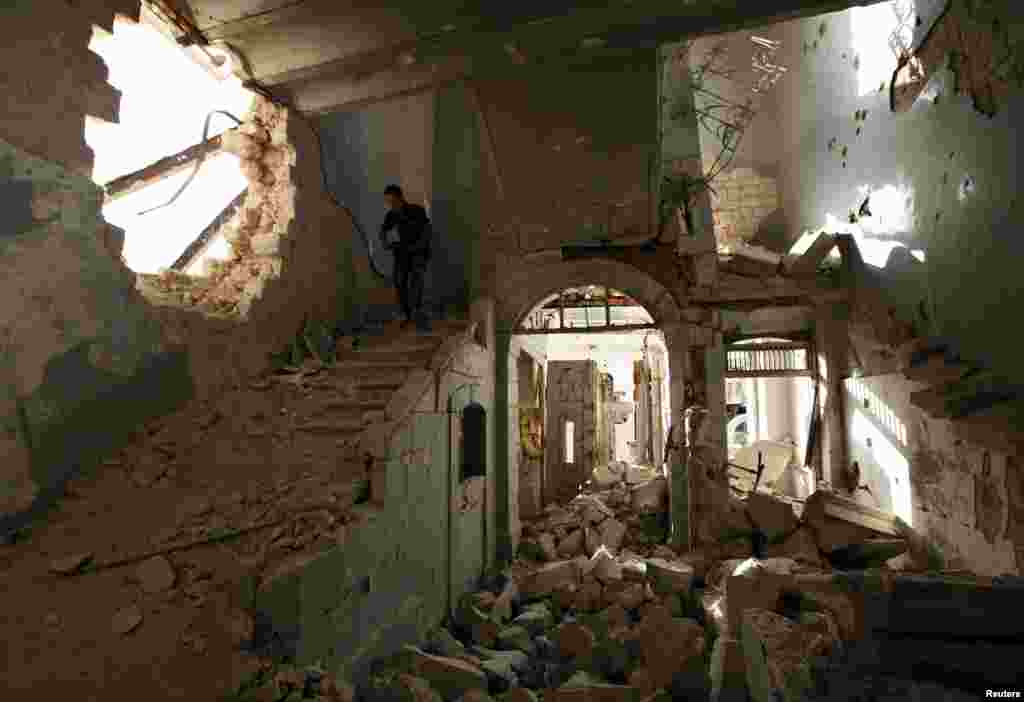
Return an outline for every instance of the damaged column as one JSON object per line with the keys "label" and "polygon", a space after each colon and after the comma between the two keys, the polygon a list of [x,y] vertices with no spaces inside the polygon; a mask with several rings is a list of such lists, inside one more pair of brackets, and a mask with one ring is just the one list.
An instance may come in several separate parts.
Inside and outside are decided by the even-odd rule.
{"label": "damaged column", "polygon": [[691,338],[691,330],[688,324],[676,323],[662,328],[669,354],[668,360],[670,387],[670,419],[666,455],[666,475],[668,479],[670,493],[671,545],[678,550],[685,551],[691,547],[689,535],[689,496],[685,442],[684,414],[687,380],[690,376],[689,354]]}
{"label": "damaged column", "polygon": [[822,461],[823,477],[829,484],[836,485],[841,472],[847,468],[848,457],[845,418],[843,379],[849,371],[849,340],[848,331],[849,309],[847,304],[819,305],[815,311],[815,341],[819,356],[818,369],[818,380],[820,384],[822,441]]}

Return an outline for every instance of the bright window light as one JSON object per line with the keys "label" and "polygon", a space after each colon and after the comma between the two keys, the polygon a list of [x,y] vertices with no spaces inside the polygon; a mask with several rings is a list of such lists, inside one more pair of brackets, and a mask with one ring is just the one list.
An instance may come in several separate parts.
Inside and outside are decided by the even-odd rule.
{"label": "bright window light", "polygon": [[913,515],[909,475],[909,464],[907,460],[885,435],[858,409],[854,411],[852,425],[852,439],[859,444],[866,444],[870,438],[872,457],[888,479],[892,502],[892,512],[912,526]]}
{"label": "bright window light", "polygon": [[865,7],[855,7],[850,10],[852,30],[853,51],[857,59],[857,79],[859,97],[878,92],[883,83],[888,86],[897,62],[895,47],[902,46],[909,47],[912,39],[915,13],[915,0],[897,0],[893,2],[884,2]]}
{"label": "bright window light", "polygon": [[565,450],[565,463],[570,464],[574,464],[574,422],[570,421],[565,421],[565,428],[564,446]]}
{"label": "bright window light", "polygon": [[[147,24],[118,21],[113,35],[97,31],[90,46],[108,65],[110,83],[122,92],[119,123],[111,124],[95,119],[86,119],[85,139],[95,153],[94,178],[100,184],[137,170],[200,142],[205,118],[213,110],[226,110],[241,119],[252,105],[253,96],[235,76],[219,81],[195,63],[178,47]],[[124,256],[129,267],[137,272],[152,273],[171,266],[187,247],[247,185],[236,157],[223,153],[207,159],[195,180],[173,205],[142,216],[137,213],[166,202],[190,174],[187,170],[105,205],[103,212],[109,222],[126,230]],[[210,137],[236,125],[220,114],[211,120]],[[219,236],[201,258],[229,255],[228,247]],[[199,271],[199,260],[188,271]]]}
{"label": "bright window light", "polygon": [[870,216],[860,216],[858,223],[865,234],[879,236],[888,236],[905,235],[913,230],[914,222],[914,191],[908,186],[890,184],[874,190],[868,184],[860,187],[861,200],[870,195],[869,207]]}

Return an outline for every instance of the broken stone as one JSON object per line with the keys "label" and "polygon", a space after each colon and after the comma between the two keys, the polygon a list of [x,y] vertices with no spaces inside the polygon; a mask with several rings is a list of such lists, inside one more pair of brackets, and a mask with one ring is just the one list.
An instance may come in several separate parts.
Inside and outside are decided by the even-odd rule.
{"label": "broken stone", "polygon": [[900,556],[908,551],[908,542],[904,539],[870,539],[857,544],[853,544],[831,551],[826,557],[833,567],[843,570],[863,570],[882,566],[886,561]]}
{"label": "broken stone", "polygon": [[489,660],[498,660],[510,667],[512,671],[519,673],[525,670],[530,664],[530,657],[524,652],[517,650],[505,651],[501,651],[478,647],[473,650],[478,653],[484,661]]}
{"label": "broken stone", "polygon": [[608,684],[586,673],[576,674],[562,686],[554,689],[545,691],[544,702],[639,702],[640,698],[637,689],[628,686],[614,685]]}
{"label": "broken stone", "polygon": [[704,629],[696,620],[672,618],[670,610],[662,606],[652,606],[640,626],[639,630],[644,660],[654,688],[666,688],[670,686],[674,676],[687,670],[694,658],[702,656],[704,649]]}
{"label": "broken stone", "polygon": [[609,553],[607,550],[601,549],[596,553],[592,559],[595,563],[592,574],[604,585],[622,580],[622,568]]}
{"label": "broken stone", "polygon": [[531,636],[536,636],[541,634],[553,625],[553,617],[551,612],[545,603],[538,603],[529,606],[517,617],[513,621],[514,625],[521,626],[529,632]]}
{"label": "broken stone", "polygon": [[595,636],[586,626],[573,622],[566,622],[559,626],[555,635],[555,641],[559,655],[566,659],[586,658],[592,653],[595,643]]}
{"label": "broken stone", "polygon": [[537,695],[533,691],[523,687],[513,687],[501,698],[501,702],[538,702]]}
{"label": "broken stone", "polygon": [[489,591],[486,590],[473,593],[472,598],[474,605],[479,609],[485,611],[490,610],[493,606],[496,599],[495,595]]}
{"label": "broken stone", "polygon": [[584,548],[584,532],[580,529],[576,529],[568,534],[558,545],[557,550],[558,557],[569,559],[576,556],[583,552]]}
{"label": "broken stone", "polygon": [[88,552],[73,555],[52,561],[50,567],[52,572],[63,575],[71,575],[78,571],[93,558],[93,554]]}
{"label": "broken stone", "polygon": [[901,536],[896,519],[893,515],[864,505],[830,491],[819,489],[807,499],[802,516],[802,521],[812,529],[819,549],[825,553],[873,538],[897,538]]}
{"label": "broken stone", "polygon": [[537,570],[529,577],[523,585],[523,594],[528,597],[537,598],[549,596],[558,588],[567,585],[576,585],[579,581],[577,566],[574,561],[563,561],[549,564]]}
{"label": "broken stone", "polygon": [[746,512],[759,530],[763,532],[769,541],[774,540],[795,530],[798,525],[798,520],[790,504],[765,493],[758,492],[750,495],[746,502]]}
{"label": "broken stone", "polygon": [[710,674],[712,689],[711,698],[720,702],[747,702],[748,698],[746,676],[746,667],[742,647],[738,639],[724,636],[720,636],[716,638],[711,657]]}
{"label": "broken stone", "polygon": [[632,507],[634,511],[640,514],[665,511],[668,492],[666,478],[658,477],[634,488],[631,495]]}
{"label": "broken stone", "polygon": [[823,567],[824,563],[820,555],[813,535],[808,528],[801,527],[792,533],[786,540],[779,544],[768,545],[765,555],[772,558],[781,557],[786,557],[815,568]]}
{"label": "broken stone", "polygon": [[427,652],[436,655],[453,658],[465,653],[465,646],[448,631],[448,629],[441,627],[437,627],[428,634],[426,645]]}
{"label": "broken stone", "polygon": [[601,542],[613,552],[617,552],[621,547],[627,530],[625,524],[613,518],[609,518],[600,524],[600,536]]}
{"label": "broken stone", "polygon": [[753,702],[771,702],[778,699],[788,702],[795,702],[800,699],[810,690],[812,683],[808,661],[811,657],[828,655],[834,642],[830,636],[821,634],[819,625],[801,626],[774,612],[760,609],[749,609],[743,614],[741,644],[747,663],[747,682]]}
{"label": "broken stone", "polygon": [[501,650],[518,650],[528,653],[532,652],[533,647],[532,638],[528,630],[522,626],[509,626],[499,631],[496,636],[496,646]]}
{"label": "broken stone", "polygon": [[422,678],[406,674],[401,674],[395,679],[395,684],[407,691],[411,702],[441,702],[441,695],[431,687],[430,683]]}
{"label": "broken stone", "polygon": [[511,618],[513,603],[518,601],[519,597],[519,588],[516,582],[513,578],[508,578],[501,592],[496,599],[491,611],[492,617],[499,621],[506,621]]}
{"label": "broken stone", "polygon": [[644,602],[645,594],[643,585],[639,583],[635,583],[630,585],[622,594],[619,599],[619,603],[625,610],[632,610],[637,608]]}
{"label": "broken stone", "polygon": [[227,620],[226,630],[231,638],[233,645],[238,646],[242,646],[251,642],[255,634],[255,621],[249,613],[240,609],[236,609],[232,611]]}
{"label": "broken stone", "polygon": [[679,561],[672,562],[658,558],[652,558],[647,561],[647,567],[646,571],[650,578],[654,591],[659,594],[678,593],[689,592],[693,582],[694,574],[693,568],[687,564]]}
{"label": "broken stone", "polygon": [[115,634],[124,635],[132,632],[142,623],[143,617],[141,609],[135,604],[117,611],[112,620],[112,629]]}
{"label": "broken stone", "polygon": [[584,547],[586,556],[591,557],[602,545],[600,534],[596,528],[586,527],[583,529],[584,537]]}
{"label": "broken stone", "polygon": [[544,533],[539,537],[538,542],[545,560],[550,561],[557,561],[559,557],[559,553],[556,546],[554,537],[549,533]]}
{"label": "broken stone", "polygon": [[473,689],[487,690],[487,675],[478,667],[457,659],[430,655],[418,648],[406,645],[405,650],[412,654],[414,669],[418,675],[427,681],[443,695],[446,700],[457,700],[467,691]]}
{"label": "broken stone", "polygon": [[577,598],[578,588],[575,584],[563,586],[554,592],[552,600],[557,607],[564,609],[568,609],[574,606]]}
{"label": "broken stone", "polygon": [[602,586],[595,580],[594,582],[584,583],[577,592],[574,604],[575,608],[581,611],[588,612],[592,612],[598,610],[602,603]]}
{"label": "broken stone", "polygon": [[587,523],[593,525],[599,524],[609,516],[603,511],[593,504],[587,504],[583,509],[581,515],[582,519]]}
{"label": "broken stone", "polygon": [[141,563],[136,572],[138,578],[144,591],[151,594],[168,590],[174,586],[176,579],[175,571],[168,560],[162,556],[155,556]]}

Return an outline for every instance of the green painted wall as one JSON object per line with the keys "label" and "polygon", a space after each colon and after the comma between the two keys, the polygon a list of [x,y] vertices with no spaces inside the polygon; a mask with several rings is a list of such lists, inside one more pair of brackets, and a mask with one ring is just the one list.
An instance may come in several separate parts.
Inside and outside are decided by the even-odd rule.
{"label": "green painted wall", "polygon": [[[254,594],[249,603],[286,643],[285,652],[293,654],[300,664],[319,662],[339,675],[361,681],[371,660],[394,653],[403,645],[421,639],[446,613],[446,583],[444,569],[448,559],[447,533],[448,417],[444,414],[417,414],[406,428],[394,437],[390,446],[393,459],[387,463],[387,499],[383,511],[367,508],[345,544],[334,548],[290,574],[277,579]],[[411,448],[426,448],[432,458],[428,464],[404,465],[399,456]]]}
{"label": "green painted wall", "polygon": [[[38,513],[62,492],[62,482],[71,475],[92,469],[104,455],[125,441],[129,432],[141,422],[171,411],[191,397],[192,385],[185,354],[163,350],[159,324],[147,314],[147,306],[132,290],[135,276],[115,263],[102,244],[105,225],[100,216],[102,192],[90,179],[70,174],[60,166],[28,155],[0,140],[0,210],[6,215],[0,229],[0,378],[7,401],[0,403],[0,429],[8,440],[13,438],[28,452],[32,479],[40,490],[32,513]],[[8,464],[0,468],[0,491],[14,489],[9,480],[18,467]],[[28,515],[0,517],[0,533],[20,525]],[[46,196],[54,205],[48,212],[32,209],[32,199]]]}
{"label": "green painted wall", "polygon": [[[459,490],[459,463],[449,452],[450,420],[449,413],[416,413],[409,424],[392,438],[387,473],[387,497],[383,511],[366,508],[346,543],[327,551],[316,559],[252,592],[250,582],[243,586],[244,599],[258,614],[258,619],[285,645],[276,652],[293,655],[300,664],[319,662],[341,676],[362,682],[372,660],[395,653],[405,644],[417,642],[446,616],[450,574],[452,602],[475,587],[486,563],[485,513],[482,506],[462,513],[451,512],[448,505]],[[471,401],[479,401],[492,414],[476,383],[459,387],[450,397],[450,412],[459,413]],[[426,449],[428,463],[407,465],[400,458],[412,449]],[[494,468],[489,464],[488,485]]]}
{"label": "green painted wall", "polygon": [[[450,517],[452,521],[451,569],[453,592],[453,598],[457,598],[464,591],[475,589],[479,577],[485,567],[487,559],[486,499],[483,504],[463,512],[451,512]],[[453,417],[458,415],[472,402],[482,402],[479,383],[459,387],[449,398],[449,410]],[[456,495],[461,488],[460,479],[461,456],[453,449],[450,465],[451,484]],[[484,490],[494,489],[493,472],[493,461],[488,460],[488,473],[484,480]],[[493,412],[488,408],[488,425]]]}

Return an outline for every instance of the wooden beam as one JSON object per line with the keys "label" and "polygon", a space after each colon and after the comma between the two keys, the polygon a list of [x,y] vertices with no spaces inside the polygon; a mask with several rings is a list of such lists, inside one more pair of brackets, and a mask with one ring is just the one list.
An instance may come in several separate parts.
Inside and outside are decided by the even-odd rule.
{"label": "wooden beam", "polygon": [[222,148],[222,135],[218,135],[198,144],[191,146],[176,154],[166,157],[135,172],[113,179],[103,186],[105,193],[105,202],[110,202],[138,191],[158,181],[179,173],[191,167],[196,160],[217,152]]}
{"label": "wooden beam", "polygon": [[249,189],[245,189],[228,204],[185,250],[178,258],[171,267],[172,270],[183,271],[189,267],[192,263],[208,249],[215,235],[235,213],[247,195]]}

